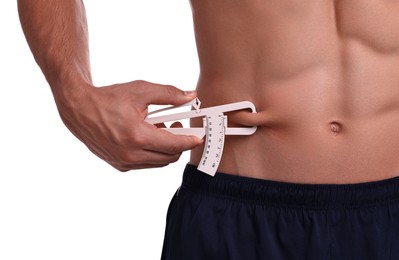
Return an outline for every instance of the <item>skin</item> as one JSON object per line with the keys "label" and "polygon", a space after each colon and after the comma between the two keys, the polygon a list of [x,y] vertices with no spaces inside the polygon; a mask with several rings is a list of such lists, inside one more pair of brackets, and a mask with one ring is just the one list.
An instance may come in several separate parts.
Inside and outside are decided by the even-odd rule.
{"label": "skin", "polygon": [[[177,160],[182,151],[192,149],[190,163],[198,164],[203,148],[199,139],[186,136],[174,136],[144,122],[148,104],[183,104],[198,95],[204,107],[245,100],[253,101],[259,113],[252,114],[245,111],[229,114],[229,125],[258,126],[257,132],[251,136],[227,136],[219,171],[249,177],[299,183],[352,183],[379,180],[399,175],[399,139],[397,135],[399,128],[399,17],[399,2],[387,0],[335,0],[306,1],[284,0],[274,1],[250,0],[191,0],[200,66],[200,74],[196,92],[186,94],[173,87],[140,81],[95,88],[91,81],[84,7],[81,1],[18,0],[21,23],[32,51],[51,87],[61,116],[68,128],[96,154],[119,170],[162,166]],[[201,125],[201,120],[191,120],[192,127]],[[120,122],[135,122],[135,124],[125,124]]]}
{"label": "skin", "polygon": [[[399,175],[399,30],[399,2],[386,0],[300,1],[289,0],[269,1],[253,0],[249,1],[231,0],[191,0],[201,69],[197,90],[204,106],[208,106],[243,100],[251,100],[257,108],[258,114],[240,113],[229,118],[230,124],[259,125],[257,132],[251,137],[227,137],[219,170],[243,176],[290,182],[309,183],[352,183],[379,180]],[[193,151],[190,162],[197,164],[202,152],[202,147]],[[193,125],[198,125],[199,121],[193,121]]]}
{"label": "skin", "polygon": [[196,92],[184,92],[172,86],[156,84],[140,80],[136,81],[108,86],[97,87],[93,86],[90,69],[87,24],[83,2],[78,0],[61,1],[45,0],[18,0],[18,8],[22,27],[29,45],[35,58],[51,87],[62,120],[72,133],[84,143],[95,154],[120,171],[145,168],[162,167],[178,160],[183,151],[189,150],[202,143],[198,138],[191,136],[176,136],[143,121],[147,115],[147,107],[151,104],[162,104],[181,105],[196,97]]}

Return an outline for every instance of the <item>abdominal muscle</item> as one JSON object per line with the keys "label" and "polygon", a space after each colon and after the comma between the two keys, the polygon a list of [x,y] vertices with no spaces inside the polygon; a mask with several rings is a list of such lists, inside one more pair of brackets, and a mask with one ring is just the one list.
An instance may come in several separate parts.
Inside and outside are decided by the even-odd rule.
{"label": "abdominal muscle", "polygon": [[[228,115],[229,126],[258,126],[256,133],[250,136],[226,136],[223,154],[218,171],[242,176],[288,182],[305,183],[355,183],[385,179],[399,175],[399,38],[394,28],[398,28],[399,22],[395,15],[398,11],[398,5],[385,4],[383,0],[374,5],[367,1],[345,1],[339,5],[332,1],[276,1],[272,4],[267,1],[191,0],[201,71],[197,87],[199,97],[205,107],[246,100],[253,102],[258,110],[256,114],[243,111]],[[197,165],[201,157],[203,146],[192,150],[190,163]],[[202,124],[201,120],[192,120],[191,125],[198,126]]]}

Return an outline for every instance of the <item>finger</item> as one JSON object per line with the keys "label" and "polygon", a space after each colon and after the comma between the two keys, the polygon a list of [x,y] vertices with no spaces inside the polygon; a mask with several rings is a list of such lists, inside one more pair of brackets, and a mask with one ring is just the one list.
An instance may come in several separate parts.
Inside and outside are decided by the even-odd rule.
{"label": "finger", "polygon": [[181,153],[172,154],[168,154],[154,151],[146,150],[142,150],[139,156],[132,156],[132,160],[133,159],[137,161],[137,163],[131,163],[134,164],[155,164],[153,165],[160,164],[168,164],[176,162],[180,157]]}
{"label": "finger", "polygon": [[177,106],[188,102],[194,99],[197,95],[197,91],[183,91],[173,86],[150,83],[146,83],[149,84],[143,88],[141,95],[142,95],[142,99],[146,106],[151,104],[162,105],[173,105]]}
{"label": "finger", "polygon": [[159,123],[154,125],[158,128],[166,128],[166,125],[163,123]]}
{"label": "finger", "polygon": [[122,171],[145,168],[161,167],[176,162],[180,158],[181,154],[176,154],[172,155],[151,151],[142,150],[139,155],[133,153],[129,155],[129,159],[125,157],[123,162],[120,161],[111,163],[114,167]]}
{"label": "finger", "polygon": [[136,165],[128,166],[120,166],[112,165],[114,168],[122,172],[126,172],[132,170],[146,169],[151,168],[159,168],[164,167],[170,164],[134,164]]}
{"label": "finger", "polygon": [[173,123],[172,123],[170,127],[171,128],[182,128],[183,127],[181,122],[177,121]]}
{"label": "finger", "polygon": [[149,135],[145,138],[149,141],[144,149],[172,155],[181,153],[187,150],[193,149],[204,141],[195,136],[183,135],[175,135],[166,131],[162,129],[153,129],[145,132]]}

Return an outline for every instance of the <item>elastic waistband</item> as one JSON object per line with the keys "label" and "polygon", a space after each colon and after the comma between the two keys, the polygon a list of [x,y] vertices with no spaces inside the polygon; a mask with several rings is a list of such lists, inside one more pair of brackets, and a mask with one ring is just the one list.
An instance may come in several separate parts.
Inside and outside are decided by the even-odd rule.
{"label": "elastic waistband", "polygon": [[392,202],[399,198],[399,177],[379,181],[354,184],[301,184],[289,183],[243,177],[217,172],[214,177],[208,175],[197,170],[195,166],[188,164],[185,169],[183,179],[182,188],[229,199],[245,201],[252,203],[282,207],[292,207],[321,209],[352,208],[382,206]]}

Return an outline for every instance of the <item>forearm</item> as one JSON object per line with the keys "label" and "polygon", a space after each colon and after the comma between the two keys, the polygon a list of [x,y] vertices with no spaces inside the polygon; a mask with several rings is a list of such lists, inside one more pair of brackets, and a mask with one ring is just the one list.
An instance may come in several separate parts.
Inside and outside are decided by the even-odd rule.
{"label": "forearm", "polygon": [[28,43],[36,61],[43,72],[54,94],[56,101],[69,102],[69,97],[78,95],[84,90],[84,86],[91,86],[91,79],[88,40],[88,33],[86,17],[84,6],[82,0],[53,1],[55,0],[18,0],[18,8],[21,24]]}
{"label": "forearm", "polygon": [[183,151],[191,149],[203,142],[196,137],[182,136],[176,136],[144,121],[148,114],[148,108],[149,104],[180,105],[186,103],[196,97],[196,92],[186,93],[172,86],[156,84],[143,81],[137,81],[94,88],[91,81],[89,56],[87,23],[84,7],[82,0],[18,0],[18,6],[21,22],[27,41],[38,64],[42,70],[53,91],[59,112],[66,126],[95,154],[119,170],[124,171],[135,169],[157,167],[164,166],[177,160]]}

